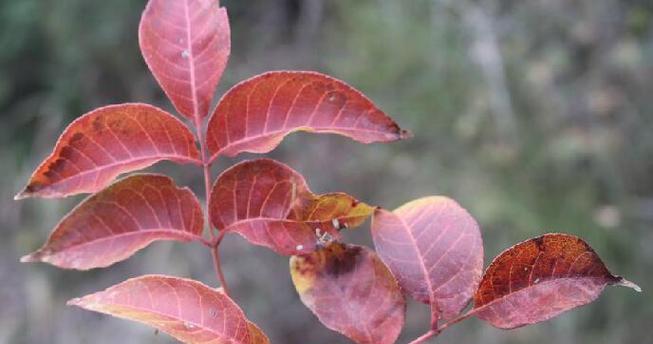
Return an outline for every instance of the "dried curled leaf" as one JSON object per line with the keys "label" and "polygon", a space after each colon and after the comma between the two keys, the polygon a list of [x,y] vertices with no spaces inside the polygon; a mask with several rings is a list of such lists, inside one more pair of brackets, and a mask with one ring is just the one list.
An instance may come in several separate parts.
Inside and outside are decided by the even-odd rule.
{"label": "dried curled leaf", "polygon": [[391,212],[379,208],[374,215],[372,225],[372,234],[377,252],[397,278],[402,288],[415,299],[431,305],[433,325],[440,317],[451,318],[458,314],[466,305],[476,289],[480,280],[483,266],[483,253],[482,240],[478,224],[471,215],[454,200],[444,197],[427,197],[410,202]]}
{"label": "dried curled leaf", "polygon": [[338,243],[333,243],[327,247],[311,254],[291,257],[290,269],[293,282],[302,301],[320,320],[326,327],[341,333],[357,343],[388,344],[395,342],[404,324],[405,310],[405,300],[393,275],[372,250],[363,247]]}
{"label": "dried curled leaf", "polygon": [[21,262],[46,262],[62,268],[86,270],[94,268],[105,267],[129,257],[152,242],[160,240],[172,240],[183,241],[200,240],[203,227],[203,215],[201,207],[195,195],[187,188],[178,188],[171,178],[161,175],[134,175],[119,181],[102,191],[85,200],[68,214],[55,228],[46,243],[37,251],[22,258]]}
{"label": "dried curled leaf", "polygon": [[226,10],[221,8],[218,0],[180,0],[176,1],[150,0],[143,14],[139,29],[139,41],[142,54],[148,66],[166,94],[179,112],[197,123],[208,114],[208,110],[217,85],[226,66],[231,49],[230,40],[230,28]]}
{"label": "dried curled leaf", "polygon": [[375,208],[361,202],[349,195],[344,193],[329,193],[317,196],[312,194],[297,197],[295,204],[291,210],[288,219],[309,223],[313,227],[323,229],[330,232],[344,228],[352,228],[360,226],[372,213]]}
{"label": "dried curled leaf", "polygon": [[206,141],[213,161],[219,155],[234,156],[242,152],[265,153],[275,149],[286,135],[296,131],[338,134],[363,143],[386,142],[407,138],[411,135],[400,127],[361,93],[341,81],[319,73],[311,72],[282,71],[270,72],[256,76],[237,85],[227,92],[221,100],[209,121]]}
{"label": "dried curled leaf", "polygon": [[16,196],[16,199],[36,196],[49,198],[66,196],[81,193],[93,193],[101,190],[120,174],[145,168],[161,160],[169,160],[181,163],[192,163],[199,164],[199,152],[195,144],[194,136],[182,122],[166,112],[153,106],[142,104],[121,104],[99,108],[84,115],[70,124],[61,135],[53,151],[34,172],[24,190]]}
{"label": "dried curled leaf", "polygon": [[310,191],[303,177],[298,173],[282,163],[268,159],[259,159],[240,163],[225,171],[219,176],[214,185],[210,196],[209,207],[211,221],[214,226],[228,232],[238,233],[253,244],[265,246],[280,254],[287,255],[307,253],[315,250],[319,242],[319,237],[323,232],[336,237],[340,228],[357,226],[373,213],[374,208],[356,200],[350,196],[342,193],[315,195]]}
{"label": "dried curled leaf", "polygon": [[566,234],[546,234],[518,244],[501,253],[491,264],[486,271],[474,298],[475,305],[472,311],[480,318],[499,328],[509,329],[544,321],[576,307],[590,303],[598,297],[606,285],[622,285],[641,291],[639,287],[621,277],[612,275],[592,248],[580,238]]}
{"label": "dried curled leaf", "polygon": [[185,343],[248,344],[268,344],[269,340],[260,329],[247,320],[242,310],[221,289],[213,289],[193,280],[157,275],[148,275],[131,279],[102,291],[76,299],[70,300],[68,304],[88,310],[138,322],[154,327]]}

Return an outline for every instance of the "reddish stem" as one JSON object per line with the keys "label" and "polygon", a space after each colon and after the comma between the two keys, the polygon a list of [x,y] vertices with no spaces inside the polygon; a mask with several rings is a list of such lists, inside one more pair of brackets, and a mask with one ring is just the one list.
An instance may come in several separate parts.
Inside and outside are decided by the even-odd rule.
{"label": "reddish stem", "polygon": [[424,343],[431,338],[436,337],[442,332],[449,327],[462,321],[476,314],[479,309],[482,309],[482,307],[477,309],[473,309],[466,313],[455,318],[444,324],[436,329],[432,329],[427,332],[421,336],[417,338],[408,344],[419,344]]}
{"label": "reddish stem", "polygon": [[430,339],[430,338],[435,337],[439,334],[439,331],[435,330],[430,330],[424,334],[416,339],[410,342],[409,344],[418,344],[423,343]]}
{"label": "reddish stem", "polygon": [[470,310],[466,313],[455,318],[444,324],[436,330],[439,332],[443,331],[449,327],[458,323],[476,314],[478,310],[483,308],[478,308]]}
{"label": "reddish stem", "polygon": [[[212,255],[214,264],[214,268],[217,276],[221,283],[222,287],[224,291],[227,295],[231,295],[225,279],[221,266],[219,252],[219,241],[211,250]],[[223,232],[219,233],[222,234]]]}
{"label": "reddish stem", "polygon": [[[205,213],[208,218],[209,203],[208,205],[209,200],[211,183],[210,163],[207,154],[206,150],[203,130],[202,125],[200,120],[196,116],[196,120],[194,121],[197,137],[200,144],[200,148],[203,168],[203,172],[205,192]],[[213,229],[209,222],[209,233],[212,240],[214,239]]]}
{"label": "reddish stem", "polygon": [[210,239],[212,244],[210,247],[215,273],[225,293],[229,296],[229,289],[221,267],[221,264],[219,254],[219,246],[224,236],[224,232],[219,232],[217,239],[214,233],[214,229],[210,222],[209,215],[209,201],[211,185],[210,160],[208,156],[204,137],[204,133],[201,120],[196,116],[194,121],[197,137],[200,143],[200,147],[202,158],[204,179],[205,195],[205,214],[207,218]]}
{"label": "reddish stem", "polygon": [[205,213],[207,217],[207,221],[209,229],[209,234],[211,239],[214,240],[214,234],[213,227],[211,224],[209,217],[209,201],[211,185],[211,181],[210,164],[204,163],[203,168],[204,174],[205,196],[206,203],[205,208]]}

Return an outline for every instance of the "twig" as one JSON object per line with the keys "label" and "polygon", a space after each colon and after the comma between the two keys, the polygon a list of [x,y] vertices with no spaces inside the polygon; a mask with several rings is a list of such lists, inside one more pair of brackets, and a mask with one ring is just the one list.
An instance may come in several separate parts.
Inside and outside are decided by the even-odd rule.
{"label": "twig", "polygon": [[432,329],[427,332],[421,336],[417,338],[408,344],[419,344],[424,343],[428,340],[439,335],[442,332],[449,327],[462,321],[476,314],[478,310],[483,308],[479,308],[477,309],[473,309],[468,312],[453,319],[436,329]]}
{"label": "twig", "polygon": [[[219,252],[219,244],[214,246],[211,250],[212,255],[214,264],[214,268],[218,279],[219,280],[224,291],[227,295],[231,295],[225,279],[221,266]],[[223,232],[219,233],[222,234]]]}
{"label": "twig", "polygon": [[208,157],[203,132],[202,123],[195,115],[195,120],[194,122],[198,140],[199,140],[202,159],[204,179],[205,195],[205,215],[207,218],[210,240],[210,246],[209,246],[213,260],[214,269],[217,277],[225,293],[228,295],[230,294],[228,286],[221,267],[219,252],[219,246],[224,236],[224,232],[219,232],[218,237],[215,236],[214,229],[210,222],[209,215],[209,203],[211,183],[211,177],[210,168],[211,164]]}
{"label": "twig", "polygon": [[418,344],[423,343],[430,339],[430,338],[435,337],[441,333],[437,330],[430,330],[424,334],[416,339],[410,342],[409,344]]}

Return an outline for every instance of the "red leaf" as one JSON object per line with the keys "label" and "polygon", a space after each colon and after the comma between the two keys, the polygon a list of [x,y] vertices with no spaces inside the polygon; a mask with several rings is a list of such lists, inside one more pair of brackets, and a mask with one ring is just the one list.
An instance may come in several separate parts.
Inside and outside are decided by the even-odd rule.
{"label": "red leaf", "polygon": [[170,160],[182,163],[199,163],[199,155],[193,135],[184,124],[168,113],[155,107],[144,104],[122,104],[99,108],[84,115],[69,125],[60,137],[51,155],[45,159],[33,174],[24,190],[17,195],[16,199],[36,196],[49,198],[66,196],[81,193],[93,193],[105,188],[117,175],[147,167],[161,160]]}
{"label": "red leaf", "polygon": [[35,252],[22,258],[21,262],[46,262],[62,268],[86,270],[92,268],[105,267],[129,257],[156,240],[174,240],[183,241],[200,240],[203,227],[203,215],[198,200],[188,188],[178,188],[170,177],[159,175],[134,175],[121,180],[84,201],[69,213],[56,227],[43,247]]}
{"label": "red leaf", "polygon": [[157,80],[178,111],[198,124],[200,119],[208,115],[208,110],[215,90],[227,63],[230,52],[230,29],[226,10],[220,7],[219,0],[182,0],[176,1],[150,0],[143,14],[139,29],[139,42],[144,59]]}
{"label": "red leaf", "polygon": [[542,236],[519,243],[500,254],[489,266],[474,297],[475,306],[473,312],[480,318],[499,328],[509,329],[544,321],[573,308],[589,303],[597,298],[606,285],[624,285],[640,291],[639,287],[621,277],[612,275],[592,248],[580,238],[566,234],[547,234]]}
{"label": "red leaf", "polygon": [[320,133],[329,133],[343,135],[363,143],[382,142],[392,141],[409,137],[409,133],[400,129],[394,121],[380,110],[362,94],[339,80],[314,72],[269,72],[252,78],[235,86],[224,95],[210,119],[207,131],[207,144],[213,161],[218,155],[234,156],[242,152],[265,153],[274,149],[286,135],[299,130]]}
{"label": "red leaf", "polygon": [[402,288],[417,300],[431,304],[433,325],[442,316],[447,319],[456,316],[465,306],[478,286],[483,266],[483,249],[479,226],[470,214],[455,201],[445,197],[428,197],[410,202],[392,212],[380,209],[375,213],[372,223],[372,231],[375,247],[382,260],[387,264],[398,280]]}
{"label": "red leaf", "polygon": [[267,247],[280,254],[288,255],[312,252],[317,247],[318,241],[316,230],[321,233],[327,232],[334,236],[338,236],[338,230],[342,227],[354,227],[360,224],[373,212],[374,208],[356,200],[349,195],[338,193],[317,196],[312,193],[301,175],[284,164],[268,159],[259,159],[238,164],[225,171],[219,176],[212,189],[209,204],[210,219],[214,226],[228,232],[236,232],[254,244]]}
{"label": "red leaf", "polygon": [[320,320],[327,327],[343,334],[357,343],[383,344],[395,342],[404,324],[405,308],[405,301],[397,282],[388,269],[372,251],[364,247],[334,243],[328,247],[308,255],[292,257],[290,263],[292,279],[302,301]]}
{"label": "red leaf", "polygon": [[240,308],[220,289],[213,289],[193,280],[164,276],[151,275],[133,278],[100,292],[69,301],[67,305],[73,305],[85,309],[143,323],[156,328],[185,343],[209,343],[258,344],[270,343],[268,339],[255,325],[248,321]]}

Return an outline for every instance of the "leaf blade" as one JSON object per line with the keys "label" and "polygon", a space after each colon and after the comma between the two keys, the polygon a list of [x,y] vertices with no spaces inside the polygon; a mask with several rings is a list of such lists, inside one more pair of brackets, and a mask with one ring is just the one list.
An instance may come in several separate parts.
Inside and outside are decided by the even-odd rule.
{"label": "leaf blade", "polygon": [[217,179],[210,194],[209,207],[210,217],[213,225],[227,232],[237,233],[253,244],[267,247],[282,255],[302,254],[311,252],[317,248],[318,235],[325,232],[337,237],[339,228],[359,226],[375,209],[342,192],[322,195],[314,195],[301,175],[286,165],[270,159],[259,159],[240,163],[224,171]]}
{"label": "leaf blade", "polygon": [[120,174],[144,168],[162,160],[168,160],[180,163],[190,163],[199,164],[199,152],[195,144],[194,136],[183,123],[168,113],[151,105],[134,103],[128,103],[99,108],[87,113],[71,123],[63,132],[50,155],[39,165],[30,178],[26,187],[15,198],[19,199],[36,196],[45,198],[64,197],[80,193],[93,193],[102,189]]}
{"label": "leaf blade", "polygon": [[105,267],[127,258],[157,240],[200,241],[203,225],[202,210],[198,200],[189,189],[177,187],[171,178],[161,175],[140,174],[127,177],[115,183],[108,188],[88,198],[71,211],[55,228],[46,242],[39,250],[21,258],[21,262],[45,262],[61,268],[84,270]]}
{"label": "leaf blade", "polygon": [[309,255],[293,256],[290,262],[292,280],[302,301],[320,320],[327,327],[348,337],[357,343],[389,344],[395,342],[404,324],[405,300],[397,283],[389,270],[371,250],[360,246],[332,243],[330,246]]}
{"label": "leaf blade", "polygon": [[226,10],[216,0],[185,0],[174,2],[159,0],[149,0],[142,17],[139,28],[139,43],[142,54],[151,72],[179,113],[196,122],[208,115],[208,110],[217,85],[226,66],[231,48],[229,23]]}
{"label": "leaf blade", "polygon": [[376,211],[372,223],[372,234],[375,246],[380,257],[394,274],[404,290],[417,300],[431,305],[433,325],[441,317],[449,319],[455,316],[465,307],[479,283],[483,265],[483,252],[481,235],[478,225],[471,215],[454,200],[444,197],[426,197],[408,203],[391,212],[380,209]]}
{"label": "leaf blade", "polygon": [[341,81],[316,72],[270,72],[253,77],[235,86],[223,96],[209,121],[206,141],[212,161],[219,155],[234,156],[242,152],[265,153],[274,149],[287,134],[297,131],[338,134],[363,143],[388,142],[410,137],[410,133],[402,129],[390,118],[361,93]]}
{"label": "leaf blade", "polygon": [[547,320],[569,310],[594,301],[607,285],[622,285],[641,291],[635,284],[610,273],[594,250],[582,239],[569,234],[553,233],[524,241],[506,250],[494,259],[486,271],[474,297],[475,306],[471,312],[481,319],[498,328],[510,329]]}
{"label": "leaf blade", "polygon": [[68,301],[69,305],[129,320],[140,322],[158,329],[185,343],[203,343],[207,342],[218,343],[258,344],[270,343],[266,336],[252,323],[248,321],[240,308],[224,292],[208,287],[197,281],[160,275],[147,275],[131,279],[99,292]]}

